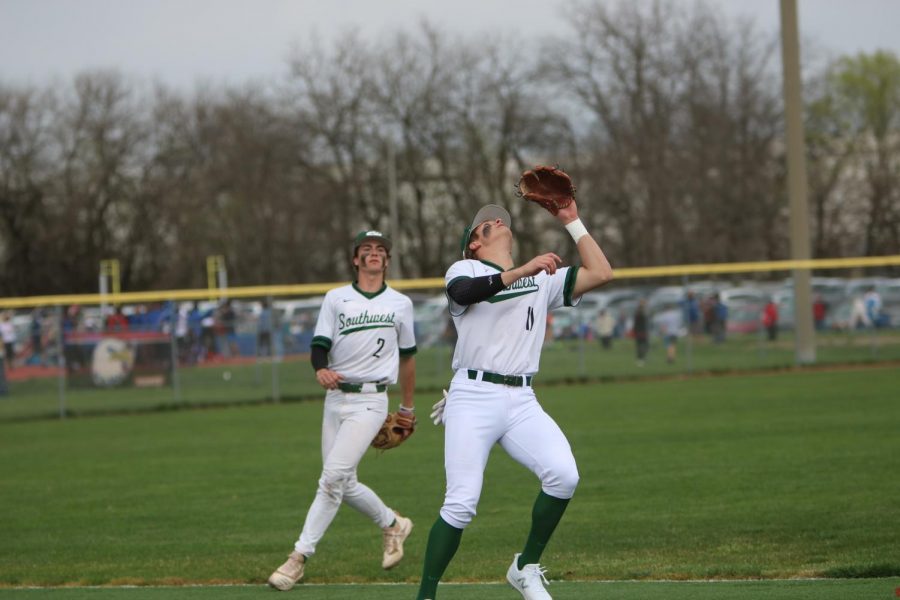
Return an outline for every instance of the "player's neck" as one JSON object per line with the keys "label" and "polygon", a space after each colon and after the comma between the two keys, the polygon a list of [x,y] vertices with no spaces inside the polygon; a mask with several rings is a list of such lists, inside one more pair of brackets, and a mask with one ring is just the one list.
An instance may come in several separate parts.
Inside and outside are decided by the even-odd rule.
{"label": "player's neck", "polygon": [[511,253],[505,250],[493,250],[485,247],[484,251],[480,252],[478,258],[480,260],[491,263],[500,267],[504,270],[511,270],[515,265]]}
{"label": "player's neck", "polygon": [[356,284],[359,289],[367,293],[374,293],[380,291],[384,284],[384,273],[367,273],[361,270],[360,269],[357,279]]}

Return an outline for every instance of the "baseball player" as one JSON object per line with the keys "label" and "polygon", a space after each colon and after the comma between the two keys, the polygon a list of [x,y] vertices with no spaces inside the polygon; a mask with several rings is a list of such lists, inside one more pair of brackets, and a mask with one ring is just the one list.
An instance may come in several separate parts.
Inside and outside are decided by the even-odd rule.
{"label": "baseball player", "polygon": [[402,559],[404,542],[413,528],[412,522],[387,506],[373,491],[357,480],[357,465],[385,420],[388,410],[387,387],[399,379],[402,391],[401,413],[412,416],[416,349],[413,325],[413,307],[410,298],[385,285],[385,274],[390,258],[391,241],[379,231],[364,231],[355,237],[353,249],[353,264],[358,276],[354,283],[329,291],[326,295],[318,319],[312,344],[311,361],[319,384],[326,389],[322,430],[323,467],[314,501],[309,509],[301,532],[288,559],[267,580],[271,586],[283,591],[289,590],[303,577],[305,566],[343,502],[372,519],[383,531],[383,569],[391,569]]}
{"label": "baseball player", "polygon": [[418,600],[434,600],[438,583],[458,547],[464,528],[472,521],[482,489],[484,471],[491,447],[498,442],[509,455],[540,478],[541,490],[533,506],[531,529],[521,552],[515,555],[506,575],[509,582],[527,600],[550,600],[539,559],[573,495],[579,476],[569,443],[557,424],[540,407],[531,384],[538,371],[547,312],[560,306],[575,306],[583,293],[611,281],[613,272],[604,254],[579,219],[574,201],[555,215],[575,239],[582,267],[560,267],[560,258],[554,253],[542,254],[516,268],[512,255],[513,236],[510,215],[502,206],[484,205],[464,232],[461,244],[464,259],[452,264],[445,277],[451,315],[459,335],[452,361],[454,373],[446,399],[435,405],[434,419],[445,424],[445,452],[446,494],[440,514],[429,535]]}

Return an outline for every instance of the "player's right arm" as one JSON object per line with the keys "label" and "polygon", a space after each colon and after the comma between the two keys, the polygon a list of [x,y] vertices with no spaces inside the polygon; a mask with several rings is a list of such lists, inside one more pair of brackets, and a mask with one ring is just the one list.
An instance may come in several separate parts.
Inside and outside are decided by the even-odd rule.
{"label": "player's right arm", "polygon": [[328,368],[328,354],[331,348],[333,335],[334,312],[333,307],[334,296],[329,291],[322,304],[311,344],[311,363],[316,375],[317,382],[325,389],[336,389],[338,384],[343,380],[343,376]]}
{"label": "player's right arm", "polygon": [[336,389],[337,385],[343,380],[343,376],[336,372],[328,368],[328,351],[320,345],[313,345],[311,348],[311,361],[316,377],[318,383],[325,389]]}
{"label": "player's right arm", "polygon": [[487,300],[521,278],[538,274],[543,271],[550,275],[554,274],[561,260],[555,253],[548,253],[536,257],[524,265],[501,273],[477,277],[459,277],[452,280],[447,288],[447,293],[450,299],[460,306],[466,306]]}
{"label": "player's right arm", "polygon": [[507,286],[524,277],[536,275],[541,272],[546,272],[549,276],[555,274],[558,267],[562,261],[559,256],[552,252],[536,256],[527,263],[519,267],[506,271],[501,274],[505,285]]}

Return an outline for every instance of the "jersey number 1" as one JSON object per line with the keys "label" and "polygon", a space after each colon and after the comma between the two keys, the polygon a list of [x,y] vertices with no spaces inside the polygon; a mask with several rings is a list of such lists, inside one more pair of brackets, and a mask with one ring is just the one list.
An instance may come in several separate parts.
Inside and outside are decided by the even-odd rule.
{"label": "jersey number 1", "polygon": [[535,318],[534,315],[533,307],[529,306],[527,309],[527,314],[525,328],[527,331],[531,331],[533,328]]}

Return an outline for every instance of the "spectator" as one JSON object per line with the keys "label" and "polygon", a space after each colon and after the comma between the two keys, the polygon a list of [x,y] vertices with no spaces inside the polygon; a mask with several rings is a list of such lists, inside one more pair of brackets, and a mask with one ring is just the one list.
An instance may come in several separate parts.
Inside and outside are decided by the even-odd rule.
{"label": "spectator", "polygon": [[642,299],[638,305],[634,316],[633,325],[633,332],[636,345],[637,366],[644,366],[649,346],[649,338],[648,319],[645,310],[646,301]]}
{"label": "spectator", "polygon": [[658,318],[659,327],[665,344],[667,363],[672,365],[675,361],[677,352],[677,341],[679,336],[684,335],[682,315],[676,310],[668,310],[661,314]]}
{"label": "spectator", "polygon": [[32,313],[32,319],[30,325],[32,356],[32,360],[38,364],[43,366],[43,339],[42,312],[40,308],[35,308]]}
{"label": "spectator", "polygon": [[271,308],[267,299],[263,299],[257,325],[257,354],[260,356],[271,356],[273,353],[271,345],[272,343],[272,332],[273,328]]}
{"label": "spectator", "polygon": [[232,343],[235,337],[236,314],[233,308],[230,300],[225,300],[218,308],[215,314],[215,319],[214,330],[216,337],[216,343],[218,352],[224,357],[231,357],[234,353]]}
{"label": "spectator", "polygon": [[712,316],[711,333],[713,337],[713,341],[718,344],[724,342],[727,326],[728,308],[721,299],[718,293],[712,295]]}
{"label": "spectator", "polygon": [[115,332],[123,332],[128,330],[129,326],[127,317],[123,314],[121,306],[117,306],[111,314],[107,317],[105,325],[106,331]]}
{"label": "spectator", "polygon": [[216,346],[215,335],[216,321],[213,309],[209,309],[204,313],[200,314],[200,325],[201,329],[200,346],[200,351],[198,358],[201,362],[205,360],[211,355],[215,353],[215,344]]}
{"label": "spectator", "polygon": [[872,323],[868,317],[864,300],[862,296],[856,296],[853,301],[851,308],[850,323],[850,329],[860,329],[869,327]]}
{"label": "spectator", "polygon": [[190,352],[191,343],[190,334],[190,314],[187,306],[178,307],[176,319],[175,330],[176,341],[178,352],[179,361],[183,362],[187,362]]}
{"label": "spectator", "polygon": [[715,296],[712,295],[703,300],[700,307],[703,318],[703,332],[711,336],[713,335],[713,329],[715,321],[715,312],[714,308],[715,304]]}
{"label": "spectator", "polygon": [[819,294],[814,299],[812,310],[813,308],[814,325],[817,330],[821,330],[824,328],[827,311],[827,305]]}
{"label": "spectator", "polygon": [[11,311],[5,311],[0,320],[0,336],[4,345],[4,354],[6,363],[9,369],[13,369],[13,363],[15,356],[15,346],[17,339],[15,328],[12,319]]}
{"label": "spectator", "polygon": [[764,308],[762,315],[762,324],[766,331],[769,341],[774,341],[777,339],[778,329],[778,309],[776,304],[773,299],[770,298]]}
{"label": "spectator", "polygon": [[70,339],[86,329],[80,305],[70,305],[65,314],[63,321],[62,341],[63,349],[63,363],[70,372],[77,372],[89,364],[90,357],[85,345],[74,343],[70,343]]}
{"label": "spectator", "polygon": [[882,301],[880,295],[873,286],[863,295],[863,301],[868,319],[872,326],[875,327],[879,326],[882,306]]}
{"label": "spectator", "polygon": [[602,309],[595,320],[595,328],[602,347],[607,350],[611,348],[612,341],[616,323],[614,318],[607,309]]}
{"label": "spectator", "polygon": [[701,312],[699,303],[693,292],[688,291],[683,303],[685,316],[685,322],[691,335],[696,335],[701,333]]}

